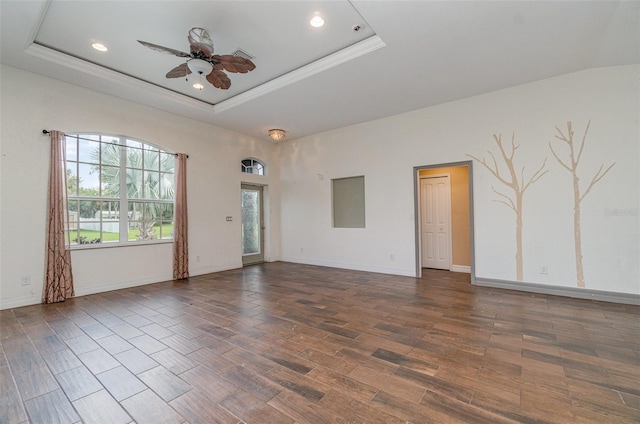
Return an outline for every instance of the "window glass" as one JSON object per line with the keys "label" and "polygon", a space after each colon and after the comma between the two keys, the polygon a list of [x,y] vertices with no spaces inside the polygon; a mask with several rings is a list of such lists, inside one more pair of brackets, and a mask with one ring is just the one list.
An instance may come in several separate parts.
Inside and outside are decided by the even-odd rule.
{"label": "window glass", "polygon": [[241,172],[261,175],[265,175],[265,165],[257,160],[248,158],[241,161]]}
{"label": "window glass", "polygon": [[86,139],[82,138],[78,140],[78,149],[77,153],[79,162],[92,163],[99,163],[99,157],[100,143]]}
{"label": "window glass", "polygon": [[120,189],[119,179],[120,177],[120,168],[112,166],[101,166],[101,188],[103,197],[119,197]]}
{"label": "window glass", "polygon": [[148,240],[173,238],[174,176],[175,155],[154,145],[118,136],[108,135],[82,134],[66,136],[66,164],[69,219],[69,232],[71,243],[77,246],[116,243],[138,242]]}
{"label": "window glass", "polygon": [[142,143],[138,141],[127,139],[126,142],[126,146],[133,147],[142,148]]}
{"label": "window glass", "polygon": [[254,190],[242,190],[242,203],[241,207],[242,213],[242,238],[243,242],[242,251],[243,255],[259,253],[260,251],[260,215],[259,192]]}
{"label": "window glass", "polygon": [[66,160],[71,161],[77,161],[77,139],[75,138],[67,137],[66,140]]}
{"label": "window glass", "polygon": [[170,153],[166,153],[162,152],[160,156],[162,165],[161,170],[173,170],[175,167],[175,161],[176,157],[174,154]]}
{"label": "window glass", "polygon": [[86,195],[95,196],[99,195],[99,190],[100,186],[99,179],[99,167],[93,164],[78,163],[78,177],[79,195]]}
{"label": "window glass", "polygon": [[144,167],[147,169],[159,169],[159,152],[155,151],[144,150]]}

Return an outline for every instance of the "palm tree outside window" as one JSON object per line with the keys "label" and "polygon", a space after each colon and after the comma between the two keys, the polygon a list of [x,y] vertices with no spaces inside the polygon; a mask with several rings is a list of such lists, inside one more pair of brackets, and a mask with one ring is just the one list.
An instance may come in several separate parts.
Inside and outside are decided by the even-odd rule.
{"label": "palm tree outside window", "polygon": [[151,144],[121,136],[86,134],[66,136],[68,192],[70,220],[70,237],[72,245],[98,245],[122,243],[137,243],[152,240],[171,240],[173,236],[175,175],[175,154]]}

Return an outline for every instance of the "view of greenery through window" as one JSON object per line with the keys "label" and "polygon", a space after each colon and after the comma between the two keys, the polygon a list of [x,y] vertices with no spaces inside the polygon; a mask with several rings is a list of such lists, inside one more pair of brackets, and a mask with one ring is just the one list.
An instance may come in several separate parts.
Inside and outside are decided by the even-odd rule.
{"label": "view of greenery through window", "polygon": [[66,166],[70,223],[69,227],[71,243],[76,245],[85,244],[112,243],[159,239],[172,239],[173,233],[175,155],[150,144],[118,136],[81,134],[66,136]]}

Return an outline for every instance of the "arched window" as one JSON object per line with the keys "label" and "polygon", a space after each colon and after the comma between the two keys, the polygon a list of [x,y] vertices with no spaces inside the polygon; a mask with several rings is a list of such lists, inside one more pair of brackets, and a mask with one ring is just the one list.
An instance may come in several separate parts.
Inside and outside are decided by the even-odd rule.
{"label": "arched window", "polygon": [[69,231],[72,245],[80,246],[135,243],[151,240],[169,240],[173,238],[175,167],[175,155],[154,145],[122,136],[87,134],[66,135],[66,168],[70,222]]}
{"label": "arched window", "polygon": [[265,175],[265,165],[261,162],[255,159],[248,158],[241,161],[241,172],[261,175]]}

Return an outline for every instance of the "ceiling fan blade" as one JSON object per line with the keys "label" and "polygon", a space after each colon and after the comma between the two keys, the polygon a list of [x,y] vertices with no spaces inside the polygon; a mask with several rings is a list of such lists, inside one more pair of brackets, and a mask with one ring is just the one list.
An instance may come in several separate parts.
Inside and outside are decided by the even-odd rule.
{"label": "ceiling fan blade", "polygon": [[177,78],[184,77],[187,75],[191,74],[191,72],[186,62],[169,71],[166,75],[166,78]]}
{"label": "ceiling fan blade", "polygon": [[193,55],[198,55],[198,53],[202,53],[204,55],[208,58],[213,54],[214,49],[213,42],[209,35],[207,31],[202,28],[194,27],[189,31],[188,40],[191,47],[191,51]]}
{"label": "ceiling fan blade", "polygon": [[250,60],[239,56],[229,55],[214,55],[210,58],[215,62],[220,63],[226,71],[234,73],[246,73],[256,68],[255,64]]}
{"label": "ceiling fan blade", "polygon": [[231,82],[228,76],[221,70],[213,69],[206,77],[207,81],[211,83],[215,87],[221,89],[227,89],[231,86]]}
{"label": "ceiling fan blade", "polygon": [[153,50],[159,52],[174,55],[180,57],[191,57],[190,54],[173,49],[166,47],[147,42],[139,40],[137,40],[140,44]]}

